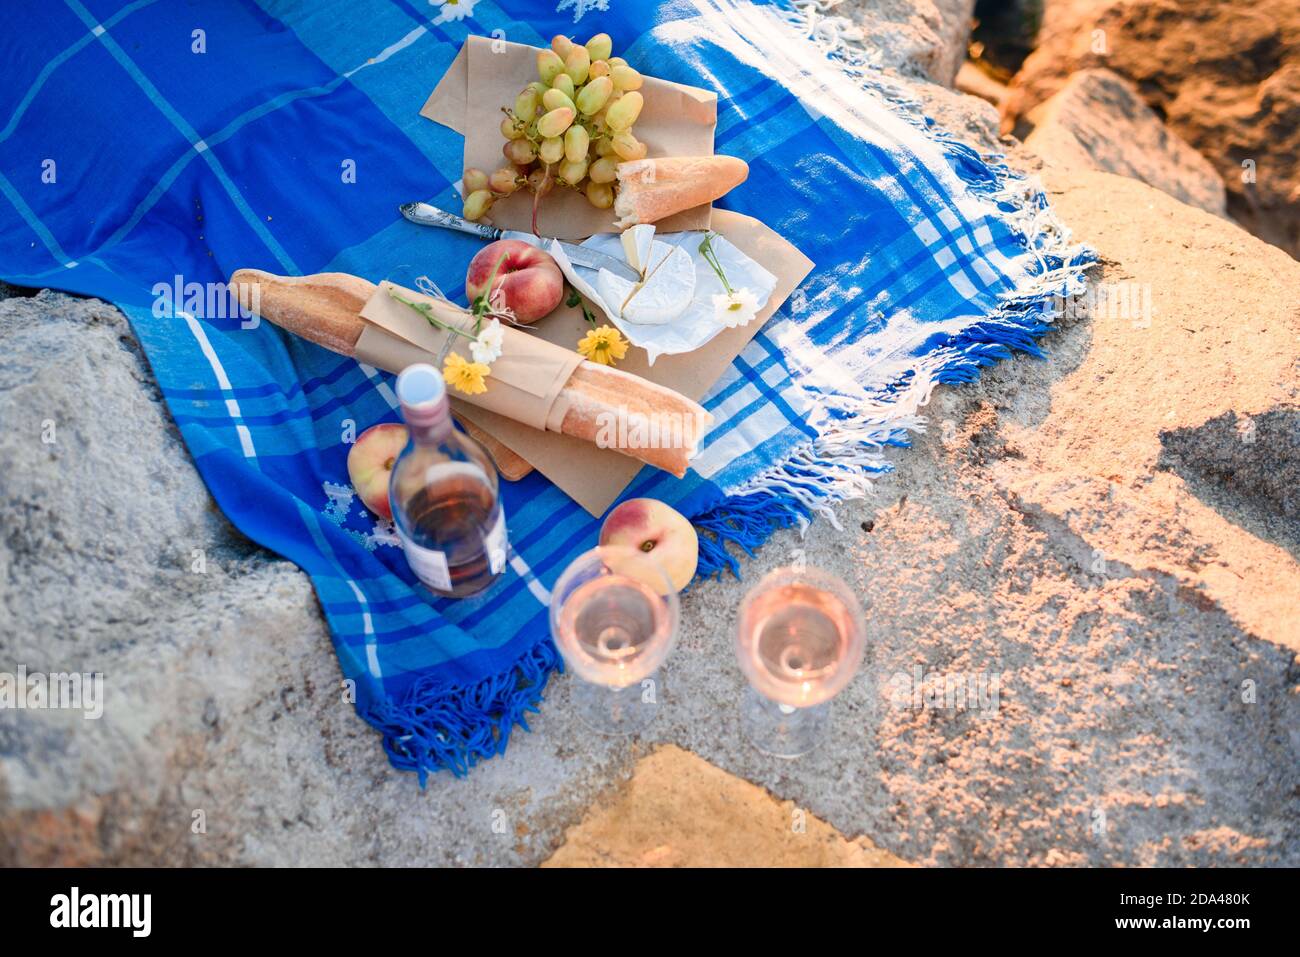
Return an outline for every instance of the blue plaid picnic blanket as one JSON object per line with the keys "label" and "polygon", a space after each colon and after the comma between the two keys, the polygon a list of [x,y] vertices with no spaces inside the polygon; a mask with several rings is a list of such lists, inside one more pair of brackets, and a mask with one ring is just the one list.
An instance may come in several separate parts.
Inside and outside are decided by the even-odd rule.
{"label": "blue plaid picnic blanket", "polygon": [[1070,244],[1035,186],[928,124],[914,103],[878,72],[847,21],[819,13],[827,4],[720,0],[545,0],[190,0],[10,0],[0,46],[0,277],[13,284],[55,287],[112,300],[128,315],[189,449],[218,504],[246,535],[310,573],[359,714],[380,731],[391,763],[420,775],[443,768],[458,773],[505,748],[514,725],[525,726],[559,660],[548,635],[547,593],[568,561],[594,544],[599,524],[539,474],[503,486],[511,549],[508,572],[481,598],[431,601],[419,594],[390,528],[377,524],[350,492],[345,463],[350,439],[371,424],[397,419],[389,376],[283,333],[206,306],[202,291],[244,266],[291,274],[339,270],[411,286],[424,275],[458,299],[476,240],[400,221],[396,205],[421,197],[454,208],[462,159],[461,137],[417,112],[469,33],[546,46],[551,35],[611,33],[617,51],[645,73],[718,91],[717,150],[749,161],[750,179],[718,204],[761,219],[801,248],[817,267],[705,398],[716,423],[685,480],[646,468],[625,495],[662,498],[692,518],[702,532],[701,573],[738,571],[737,554],[863,490],[887,465],[885,447],[904,445],[934,384],[966,381],[1014,349],[1034,353],[1061,296],[1073,293],[1091,254]]}

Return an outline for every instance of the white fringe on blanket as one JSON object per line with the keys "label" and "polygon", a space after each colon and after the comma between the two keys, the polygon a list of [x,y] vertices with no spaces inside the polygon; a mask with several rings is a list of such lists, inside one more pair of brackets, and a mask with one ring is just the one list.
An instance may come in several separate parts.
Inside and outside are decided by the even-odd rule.
{"label": "white fringe on blanket", "polygon": [[996,215],[1027,240],[1026,251],[1037,257],[1038,272],[1019,294],[1005,300],[994,314],[966,322],[949,345],[919,357],[908,356],[909,343],[897,342],[886,360],[871,369],[876,388],[843,388],[856,377],[846,371],[825,368],[834,361],[824,355],[799,378],[813,411],[808,422],[819,434],[783,462],[728,490],[728,498],[707,515],[695,517],[696,524],[717,537],[700,555],[703,575],[739,567],[725,546],[732,543],[749,553],[776,528],[797,525],[803,535],[813,515],[822,515],[840,530],[832,505],[864,496],[873,489],[872,477],[893,470],[884,449],[908,444],[908,434],[924,432],[926,420],[920,413],[938,383],[971,381],[982,367],[1007,356],[1012,348],[1042,356],[1034,342],[1059,312],[1061,298],[1082,291],[1083,274],[1096,257],[1088,248],[1071,244],[1070,232],[1049,209],[1039,182],[1010,170],[999,156],[981,154],[926,121],[921,104],[899,82],[886,76],[860,29],[849,18],[830,14],[842,0],[794,0],[783,7],[739,7],[730,0],[695,0],[706,20],[723,14],[727,22],[775,64],[783,76],[802,77],[822,102],[828,95],[836,101],[819,107],[822,113],[852,119],[856,110],[847,96],[865,93],[886,105],[889,113],[926,134],[974,195],[1001,206]]}

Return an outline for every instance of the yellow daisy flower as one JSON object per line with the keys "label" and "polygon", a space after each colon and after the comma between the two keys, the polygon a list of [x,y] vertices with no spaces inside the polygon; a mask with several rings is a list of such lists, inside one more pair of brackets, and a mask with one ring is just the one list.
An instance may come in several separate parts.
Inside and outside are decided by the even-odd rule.
{"label": "yellow daisy flower", "polygon": [[482,363],[469,361],[457,353],[453,352],[446,357],[443,372],[444,378],[448,385],[465,394],[480,394],[487,391],[485,380],[490,371],[490,367]]}
{"label": "yellow daisy flower", "polygon": [[629,345],[616,328],[606,325],[589,331],[578,344],[577,351],[590,361],[606,365],[613,366],[616,360],[621,360],[626,354]]}

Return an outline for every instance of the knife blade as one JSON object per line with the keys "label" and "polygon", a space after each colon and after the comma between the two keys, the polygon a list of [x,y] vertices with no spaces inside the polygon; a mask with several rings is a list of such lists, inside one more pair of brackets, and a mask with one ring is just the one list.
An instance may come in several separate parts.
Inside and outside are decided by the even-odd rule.
{"label": "knife blade", "polygon": [[[490,242],[501,238],[516,239],[536,245],[539,239],[530,233],[515,231],[505,231],[489,225],[473,222],[424,202],[400,204],[399,211],[404,218],[415,224],[450,229],[473,235]],[[558,241],[565,254],[574,265],[594,269],[607,269],[623,278],[638,282],[642,277],[631,265],[617,258],[576,243],[544,237],[539,238],[544,242]]]}

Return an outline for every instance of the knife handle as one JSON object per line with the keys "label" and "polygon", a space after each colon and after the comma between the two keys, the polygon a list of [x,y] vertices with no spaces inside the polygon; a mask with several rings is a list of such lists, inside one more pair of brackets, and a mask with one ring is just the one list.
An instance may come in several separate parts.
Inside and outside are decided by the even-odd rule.
{"label": "knife handle", "polygon": [[425,203],[413,203],[399,207],[405,217],[423,225],[437,226],[470,234],[489,241],[494,241],[500,237],[501,230],[492,226],[469,221],[460,216]]}

